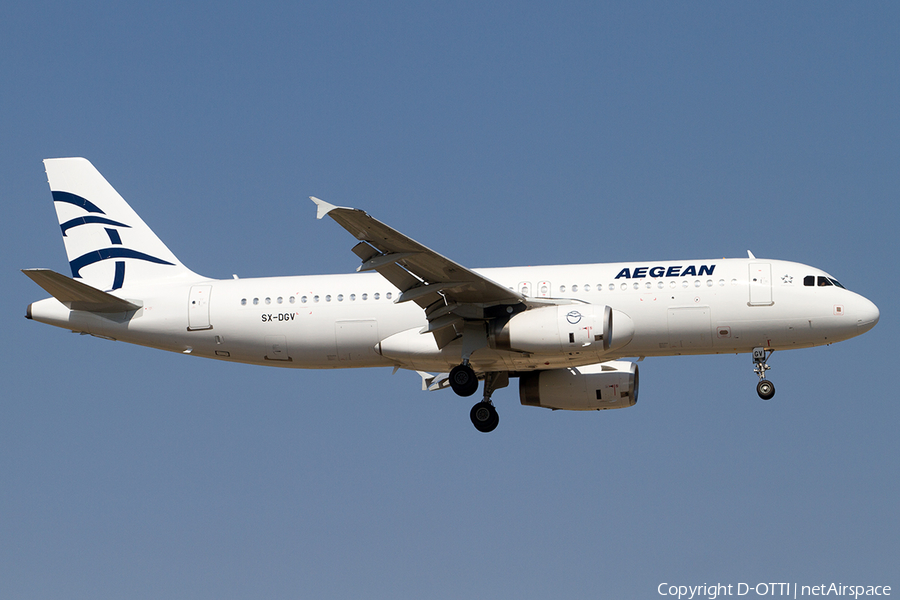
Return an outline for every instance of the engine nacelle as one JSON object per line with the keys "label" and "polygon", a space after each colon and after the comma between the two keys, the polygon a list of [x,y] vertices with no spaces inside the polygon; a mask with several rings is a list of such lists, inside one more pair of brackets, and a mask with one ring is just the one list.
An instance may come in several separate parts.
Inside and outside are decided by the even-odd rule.
{"label": "engine nacelle", "polygon": [[533,406],[563,410],[601,410],[633,406],[637,402],[639,381],[637,364],[629,361],[610,361],[587,366],[529,372],[520,376],[520,401],[522,405]]}
{"label": "engine nacelle", "polygon": [[590,350],[601,352],[618,349],[630,342],[634,334],[634,324],[627,315],[608,306],[600,306],[589,304],[567,304],[530,309],[512,316],[508,321],[493,331],[490,340],[493,349],[538,353],[552,353],[576,350]]}
{"label": "engine nacelle", "polygon": [[416,369],[427,370],[433,368],[433,361],[440,358],[441,352],[436,343],[434,336],[430,334],[422,334],[420,326],[400,332],[380,341],[374,348],[377,353],[389,359],[409,365]]}

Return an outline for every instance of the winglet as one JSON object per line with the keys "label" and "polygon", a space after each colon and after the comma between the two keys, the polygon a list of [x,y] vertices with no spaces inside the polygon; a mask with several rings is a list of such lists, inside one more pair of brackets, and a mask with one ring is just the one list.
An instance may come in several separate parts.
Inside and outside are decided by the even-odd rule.
{"label": "winglet", "polygon": [[756,259],[756,258],[752,252],[753,251],[748,250],[748,258],[752,259]]}
{"label": "winglet", "polygon": [[310,195],[310,199],[318,206],[317,213],[317,219],[321,219],[325,216],[332,210],[338,207],[315,197],[311,196]]}

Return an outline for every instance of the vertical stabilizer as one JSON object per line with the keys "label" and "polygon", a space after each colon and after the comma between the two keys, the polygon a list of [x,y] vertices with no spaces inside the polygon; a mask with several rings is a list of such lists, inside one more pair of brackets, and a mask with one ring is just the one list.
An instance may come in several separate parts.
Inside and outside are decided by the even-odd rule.
{"label": "vertical stabilizer", "polygon": [[44,159],[46,170],[73,277],[101,290],[113,290],[151,280],[167,279],[182,276],[198,277],[181,263],[87,159],[81,158]]}

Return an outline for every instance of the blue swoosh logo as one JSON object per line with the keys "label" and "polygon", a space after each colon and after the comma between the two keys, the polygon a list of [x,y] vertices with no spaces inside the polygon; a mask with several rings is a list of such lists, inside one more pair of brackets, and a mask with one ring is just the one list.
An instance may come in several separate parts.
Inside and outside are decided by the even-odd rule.
{"label": "blue swoosh logo", "polygon": [[105,214],[105,212],[88,200],[80,196],[68,192],[56,191],[52,191],[53,201],[67,203],[80,207],[91,213]]}
{"label": "blue swoosh logo", "polygon": [[130,228],[130,226],[104,217],[94,216],[83,216],[68,221],[60,225],[63,236],[66,236],[66,230],[86,224],[101,224],[118,226]]}
{"label": "blue swoosh logo", "polygon": [[79,278],[80,269],[86,266],[105,260],[112,258],[130,258],[163,265],[173,265],[173,263],[151,256],[147,254],[126,248],[118,247],[112,247],[89,252],[69,262],[73,278]]}

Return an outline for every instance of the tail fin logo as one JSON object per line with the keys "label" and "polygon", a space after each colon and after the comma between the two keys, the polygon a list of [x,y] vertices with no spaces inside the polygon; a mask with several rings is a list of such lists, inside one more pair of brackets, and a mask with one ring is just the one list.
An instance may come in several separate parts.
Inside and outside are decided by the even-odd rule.
{"label": "tail fin logo", "polygon": [[[104,227],[105,231],[112,246],[88,252],[70,261],[70,266],[73,278],[81,278],[80,271],[84,267],[106,260],[124,258],[146,261],[151,263],[163,265],[173,265],[174,263],[134,250],[124,247],[118,229]],[[130,229],[130,225],[104,217],[94,215],[105,215],[104,211],[88,200],[80,196],[68,192],[52,191],[53,201],[75,205],[92,214],[68,220],[60,225],[62,236],[67,237],[68,230],[84,225],[100,224]],[[111,289],[118,289],[124,286],[126,262],[118,259],[115,263],[115,272]]]}
{"label": "tail fin logo", "polygon": [[75,205],[82,208],[90,213],[106,214],[101,209],[87,199],[72,193],[59,191],[52,191],[53,202],[61,202]]}

